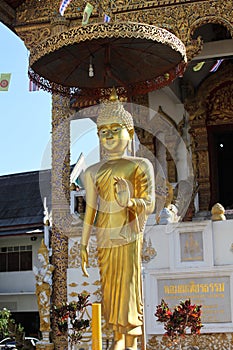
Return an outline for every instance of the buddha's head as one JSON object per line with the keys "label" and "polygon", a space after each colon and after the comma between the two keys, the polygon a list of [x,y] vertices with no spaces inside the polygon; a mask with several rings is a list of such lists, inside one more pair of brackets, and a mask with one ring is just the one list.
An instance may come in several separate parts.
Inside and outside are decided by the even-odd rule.
{"label": "buddha's head", "polygon": [[101,144],[108,153],[116,153],[125,151],[132,139],[134,134],[134,127],[132,115],[124,109],[123,104],[119,101],[114,88],[109,100],[103,104],[97,119],[97,124],[98,134]]}

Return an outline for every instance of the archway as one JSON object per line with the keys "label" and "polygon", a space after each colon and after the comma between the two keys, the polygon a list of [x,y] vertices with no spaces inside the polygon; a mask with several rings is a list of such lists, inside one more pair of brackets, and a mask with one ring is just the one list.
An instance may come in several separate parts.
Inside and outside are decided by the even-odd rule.
{"label": "archway", "polygon": [[[229,165],[233,159],[231,153],[232,146],[233,124],[232,96],[233,88],[233,65],[229,60],[214,76],[210,76],[200,87],[196,97],[195,101],[190,101],[187,105],[190,115],[190,132],[192,136],[192,150],[194,167],[196,170],[196,176],[199,186],[199,206],[201,211],[209,210],[216,201],[222,201],[225,206],[231,206],[232,196],[227,189],[230,185],[232,171]],[[225,145],[225,148],[220,146],[220,144]]]}
{"label": "archway", "polygon": [[210,175],[211,191],[210,206],[213,206],[216,202],[220,202],[224,207],[226,209],[233,209],[233,189],[232,185],[233,171],[233,127],[232,123],[227,125],[223,125],[211,126],[208,129],[209,148],[210,168]]}

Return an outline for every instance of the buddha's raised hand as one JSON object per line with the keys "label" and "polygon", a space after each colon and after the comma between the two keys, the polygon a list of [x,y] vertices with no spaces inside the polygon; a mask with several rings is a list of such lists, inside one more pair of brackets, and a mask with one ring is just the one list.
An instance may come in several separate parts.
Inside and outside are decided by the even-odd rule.
{"label": "buddha's raised hand", "polygon": [[115,185],[115,198],[118,204],[122,207],[129,207],[133,204],[132,203],[130,199],[130,191],[129,186],[126,180],[120,177],[114,177],[115,182],[114,187]]}

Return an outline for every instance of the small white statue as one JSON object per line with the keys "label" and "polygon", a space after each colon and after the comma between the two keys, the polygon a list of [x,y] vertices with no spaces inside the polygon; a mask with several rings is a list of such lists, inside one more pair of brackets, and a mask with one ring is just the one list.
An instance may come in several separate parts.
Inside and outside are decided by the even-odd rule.
{"label": "small white statue", "polygon": [[178,222],[179,217],[178,219],[177,213],[178,211],[175,205],[173,204],[171,204],[167,207],[163,208],[161,212],[160,213],[160,219],[159,224],[162,225],[166,225],[170,223],[173,223]]}
{"label": "small white statue", "polygon": [[40,330],[43,336],[43,340],[49,342],[49,332],[51,331],[50,320],[50,299],[52,291],[52,274],[54,270],[54,266],[49,263],[49,252],[47,247],[44,243],[44,240],[42,239],[41,245],[38,251],[38,259],[41,266],[38,268],[34,266],[33,269],[35,275],[36,281],[36,291],[40,321]]}
{"label": "small white statue", "polygon": [[179,220],[177,207],[173,204],[172,205],[173,195],[173,188],[171,184],[166,180],[166,186],[162,196],[157,194],[157,196],[160,200],[163,199],[164,201],[164,208],[160,211],[159,216],[157,213],[156,220],[157,224],[162,225],[166,225],[172,223],[178,222]]}

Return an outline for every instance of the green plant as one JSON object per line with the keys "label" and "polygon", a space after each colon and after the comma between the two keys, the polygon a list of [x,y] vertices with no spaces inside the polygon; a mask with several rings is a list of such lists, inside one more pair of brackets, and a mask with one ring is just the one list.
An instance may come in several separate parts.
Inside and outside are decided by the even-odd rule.
{"label": "green plant", "polygon": [[9,325],[11,314],[11,312],[5,308],[4,307],[1,311],[0,309],[0,338],[1,338],[5,337],[9,335]]}
{"label": "green plant", "polygon": [[30,345],[32,344],[27,344],[27,340],[25,340],[25,335],[24,328],[20,323],[16,324],[15,320],[11,317],[11,312],[5,308],[3,308],[0,312],[0,338],[9,337],[15,340],[17,349],[30,349],[34,348]]}
{"label": "green plant", "polygon": [[157,317],[157,321],[164,324],[165,334],[167,336],[171,339],[172,342],[176,343],[180,343],[180,338],[185,337],[187,329],[189,329],[192,335],[196,335],[200,334],[201,329],[203,326],[201,322],[201,305],[191,304],[190,298],[184,301],[180,301],[180,304],[171,311],[167,303],[162,299],[160,304],[156,307],[155,317]]}
{"label": "green plant", "polygon": [[84,293],[78,294],[78,300],[67,303],[53,307],[53,314],[59,331],[58,335],[64,335],[68,331],[68,336],[69,342],[73,345],[78,343],[82,337],[86,329],[89,325],[89,320],[83,318],[87,306],[92,305],[89,301],[89,295]]}

